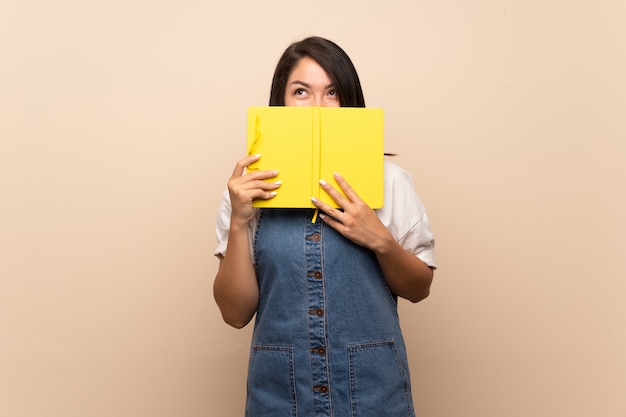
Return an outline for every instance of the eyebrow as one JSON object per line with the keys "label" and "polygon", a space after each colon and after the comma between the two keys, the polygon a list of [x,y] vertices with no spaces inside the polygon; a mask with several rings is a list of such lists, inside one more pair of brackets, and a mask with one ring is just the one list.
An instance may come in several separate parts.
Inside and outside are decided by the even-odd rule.
{"label": "eyebrow", "polygon": [[[300,81],[296,80],[289,84],[291,85],[298,84],[296,85],[301,85],[307,88],[311,88],[311,85],[302,81]],[[324,88],[327,89],[335,87],[335,85],[331,83]]]}

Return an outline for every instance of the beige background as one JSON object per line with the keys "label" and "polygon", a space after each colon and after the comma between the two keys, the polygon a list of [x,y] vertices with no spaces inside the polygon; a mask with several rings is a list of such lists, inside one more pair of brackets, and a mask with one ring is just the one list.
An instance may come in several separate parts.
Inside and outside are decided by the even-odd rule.
{"label": "beige background", "polygon": [[368,105],[386,110],[386,151],[400,153],[394,160],[413,174],[417,190],[428,208],[437,239],[438,270],[431,297],[418,305],[401,304],[418,414],[428,417],[570,416],[626,417],[626,192],[623,180],[626,176],[626,3],[620,0],[398,1],[232,1],[158,0],[154,1],[2,0],[0,8],[0,415],[10,417],[189,417],[242,415],[250,327],[238,332],[222,323],[210,290],[217,263],[213,256],[215,208],[235,161],[244,153],[245,108],[267,103],[271,75],[278,56],[289,42],[314,33],[331,38],[347,49],[360,72]]}

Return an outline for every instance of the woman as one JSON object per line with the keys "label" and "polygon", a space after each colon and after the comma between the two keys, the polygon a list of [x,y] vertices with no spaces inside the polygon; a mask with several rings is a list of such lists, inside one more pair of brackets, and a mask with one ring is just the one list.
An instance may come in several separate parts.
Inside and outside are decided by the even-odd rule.
{"label": "woman", "polygon": [[[313,223],[314,209],[253,209],[252,200],[273,198],[280,189],[276,171],[245,171],[260,156],[248,156],[237,162],[220,207],[217,224],[219,268],[214,283],[214,295],[225,321],[236,328],[243,327],[256,315],[249,366],[246,412],[247,417],[266,416],[357,416],[389,417],[414,415],[406,353],[397,315],[397,296],[416,302],[428,296],[435,266],[433,255],[434,240],[425,210],[414,190],[409,173],[386,161],[384,208],[375,211],[369,208],[338,173],[334,178],[346,197],[324,180],[319,185],[339,204],[340,210],[313,199],[314,204],[322,214]],[[360,81],[351,60],[339,46],[324,38],[312,37],[290,45],[279,60],[272,83],[270,105],[303,106],[365,107]]]}

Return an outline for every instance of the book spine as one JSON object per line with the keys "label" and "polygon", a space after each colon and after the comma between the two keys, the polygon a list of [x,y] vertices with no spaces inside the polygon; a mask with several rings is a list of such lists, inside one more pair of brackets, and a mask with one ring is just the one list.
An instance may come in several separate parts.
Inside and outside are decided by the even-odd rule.
{"label": "book spine", "polygon": [[320,188],[319,183],[321,172],[321,148],[322,144],[321,131],[321,122],[322,124],[320,107],[312,107],[312,153],[311,164],[312,162],[311,171],[311,196],[319,199],[320,195]]}

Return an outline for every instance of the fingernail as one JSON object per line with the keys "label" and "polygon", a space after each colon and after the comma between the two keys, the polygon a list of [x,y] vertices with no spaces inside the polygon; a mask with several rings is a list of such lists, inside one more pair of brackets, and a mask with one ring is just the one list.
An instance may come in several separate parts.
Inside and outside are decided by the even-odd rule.
{"label": "fingernail", "polygon": [[277,192],[270,192],[270,196],[273,197],[277,195]]}
{"label": "fingernail", "polygon": [[311,201],[314,203],[318,202],[316,201],[318,200],[314,197],[311,197]]}
{"label": "fingernail", "polygon": [[325,180],[321,179],[320,178],[319,183],[322,185],[326,185],[327,183]]}
{"label": "fingernail", "polygon": [[274,184],[276,185],[280,185],[282,184],[282,180],[277,180],[279,181],[275,181]]}

